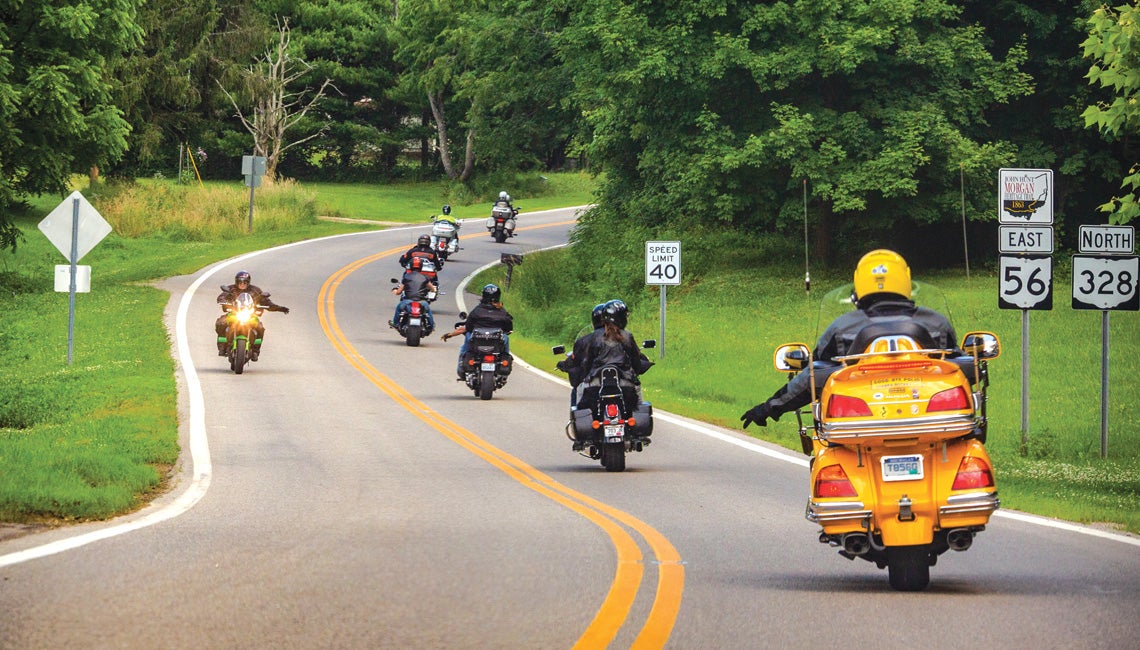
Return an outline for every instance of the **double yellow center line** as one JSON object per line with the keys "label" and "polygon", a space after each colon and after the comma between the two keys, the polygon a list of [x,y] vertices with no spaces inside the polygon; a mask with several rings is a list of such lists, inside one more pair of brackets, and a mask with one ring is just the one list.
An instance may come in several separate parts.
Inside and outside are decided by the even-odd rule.
{"label": "double yellow center line", "polygon": [[658,575],[657,587],[651,610],[632,647],[646,650],[665,647],[679,612],[684,582],[684,568],[679,555],[667,538],[650,526],[628,514],[563,485],[519,459],[494,446],[436,412],[379,371],[357,352],[338,326],[335,310],[335,296],[338,287],[348,276],[369,264],[402,252],[404,248],[393,248],[355,261],[340,269],[324,282],[318,298],[318,312],[323,331],[341,355],[384,393],[431,427],[526,487],[574,511],[600,527],[611,539],[617,554],[617,569],[607,596],[590,624],[576,643],[575,648],[603,648],[613,640],[629,615],[643,577],[644,561],[639,545],[621,524],[635,531],[646,541],[653,553]]}

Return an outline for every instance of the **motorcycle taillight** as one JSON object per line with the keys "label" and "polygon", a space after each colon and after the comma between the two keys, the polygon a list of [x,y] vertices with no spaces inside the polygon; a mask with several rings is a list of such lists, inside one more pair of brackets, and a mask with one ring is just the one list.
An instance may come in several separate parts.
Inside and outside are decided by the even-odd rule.
{"label": "motorcycle taillight", "polygon": [[828,403],[827,414],[828,417],[864,417],[872,415],[870,408],[863,399],[841,395],[832,395]]}
{"label": "motorcycle taillight", "polygon": [[415,317],[419,317],[421,312],[421,305],[417,302],[412,302],[410,308],[411,315]]}
{"label": "motorcycle taillight", "polygon": [[483,361],[487,363],[494,363],[495,359],[494,355],[486,355],[483,357]]}
{"label": "motorcycle taillight", "polygon": [[989,466],[983,458],[967,456],[962,459],[952,486],[952,490],[974,489],[994,487],[995,483]]}
{"label": "motorcycle taillight", "polygon": [[927,407],[927,412],[931,412],[951,410],[960,410],[970,408],[970,402],[964,389],[960,386],[942,391],[934,395],[929,401]]}
{"label": "motorcycle taillight", "polygon": [[611,419],[619,416],[617,404],[612,403],[606,405],[606,417]]}
{"label": "motorcycle taillight", "polygon": [[814,489],[814,496],[818,498],[837,497],[856,497],[857,493],[841,465],[831,465],[821,469],[816,477]]}

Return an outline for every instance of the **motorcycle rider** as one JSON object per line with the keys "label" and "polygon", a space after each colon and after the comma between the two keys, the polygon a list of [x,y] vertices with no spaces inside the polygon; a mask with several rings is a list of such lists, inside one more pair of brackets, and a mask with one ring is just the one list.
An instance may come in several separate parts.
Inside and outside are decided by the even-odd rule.
{"label": "motorcycle rider", "polygon": [[[570,400],[571,409],[575,409],[578,399],[577,390],[582,380],[583,374],[583,369],[578,363],[573,351],[563,359],[556,363],[556,368],[568,374],[568,379],[572,386]],[[605,326],[602,318],[605,303],[600,303],[591,310],[591,321],[594,332]],[[575,341],[574,347],[577,348],[578,342],[590,336],[589,332]]]}
{"label": "motorcycle rider", "polygon": [[443,262],[432,248],[430,235],[424,234],[418,237],[417,244],[405,252],[398,260],[399,264],[406,269],[410,268],[411,259],[418,258],[429,261],[433,263],[435,271],[425,273],[434,282],[436,278],[435,272],[443,269]]}
{"label": "motorcycle rider", "polygon": [[[446,341],[453,336],[465,335],[463,343],[460,348],[457,366],[458,380],[464,380],[463,363],[470,340],[470,332],[477,328],[500,328],[503,332],[504,353],[508,360],[513,361],[509,346],[509,335],[513,328],[513,317],[504,309],[501,297],[501,290],[496,284],[487,284],[482,288],[480,304],[473,308],[466,318],[465,322],[450,332],[443,334],[442,340]],[[514,367],[512,362],[508,367]]]}
{"label": "motorcycle rider", "polygon": [[628,307],[622,300],[611,300],[604,304],[601,316],[603,326],[576,341],[572,355],[582,372],[578,403],[578,408],[590,408],[592,404],[584,406],[583,401],[591,401],[589,388],[601,385],[600,370],[606,366],[615,366],[619,372],[619,386],[632,389],[636,394],[638,402],[643,401],[639,376],[648,370],[653,364],[640,350],[631,333],[624,329],[628,322]]}
{"label": "motorcycle rider", "polygon": [[[876,249],[863,256],[854,270],[854,291],[852,297],[857,309],[835,319],[822,334],[813,353],[813,360],[828,362],[835,357],[862,352],[851,348],[859,331],[868,325],[877,323],[912,322],[919,324],[931,335],[935,349],[957,349],[956,334],[948,319],[943,315],[929,308],[917,306],[911,298],[911,273],[905,259],[893,250]],[[766,427],[766,419],[778,420],[782,414],[796,410],[810,403],[812,396],[812,372],[817,393],[821,390],[829,375],[843,364],[817,364],[814,369],[804,368],[769,398],[746,412],[740,418],[745,429],[751,422]],[[947,359],[960,365],[968,378],[972,377],[973,359],[959,352]]]}
{"label": "motorcycle rider", "polygon": [[[248,271],[242,270],[235,274],[234,283],[223,288],[222,293],[217,297],[216,302],[221,305],[224,313],[216,320],[215,327],[217,338],[218,356],[228,356],[228,344],[227,329],[230,316],[229,306],[235,303],[239,294],[248,292],[256,305],[268,310],[288,314],[290,310],[286,307],[274,304],[270,299],[270,294],[251,284],[251,275]],[[254,339],[250,349],[250,361],[257,361],[264,336],[265,327],[259,320],[256,327]]]}
{"label": "motorcycle rider", "polygon": [[[446,222],[454,225],[453,242],[449,244],[449,249],[457,249],[459,240],[458,232],[460,228],[460,224],[458,220],[451,216],[451,206],[445,203],[442,207],[442,216],[435,218],[435,221],[440,222]],[[429,246],[431,243],[429,238],[429,240]]]}
{"label": "motorcycle rider", "polygon": [[400,284],[392,289],[393,294],[403,297],[397,304],[393,320],[389,321],[389,327],[396,328],[413,301],[420,301],[423,307],[428,329],[434,329],[434,318],[430,308],[428,299],[429,293],[436,290],[436,286],[429,277],[422,273],[423,257],[411,257],[410,266],[403,276]]}
{"label": "motorcycle rider", "polygon": [[505,206],[513,210],[513,206],[511,203],[511,198],[508,193],[504,191],[500,191],[498,198],[494,205],[499,206]]}

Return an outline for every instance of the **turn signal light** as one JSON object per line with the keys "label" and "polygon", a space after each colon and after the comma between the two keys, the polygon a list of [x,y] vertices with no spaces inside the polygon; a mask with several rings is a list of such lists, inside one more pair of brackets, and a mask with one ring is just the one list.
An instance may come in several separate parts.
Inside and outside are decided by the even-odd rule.
{"label": "turn signal light", "polygon": [[819,498],[836,497],[856,497],[857,493],[841,465],[831,465],[821,469],[817,475],[814,488],[814,495]]}
{"label": "turn signal light", "polygon": [[862,399],[841,395],[831,395],[828,404],[827,412],[829,417],[863,417],[872,415],[870,408]]}
{"label": "turn signal light", "polygon": [[967,456],[962,459],[951,490],[976,489],[993,487],[995,484],[990,466],[983,458]]}
{"label": "turn signal light", "polygon": [[942,391],[934,395],[929,401],[926,409],[928,413],[931,412],[953,410],[960,410],[970,408],[970,403],[965,391],[960,385],[953,388]]}

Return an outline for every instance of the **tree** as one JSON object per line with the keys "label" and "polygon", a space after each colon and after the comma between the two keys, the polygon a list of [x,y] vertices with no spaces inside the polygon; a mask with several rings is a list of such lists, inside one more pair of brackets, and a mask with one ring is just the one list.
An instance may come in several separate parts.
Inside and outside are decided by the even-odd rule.
{"label": "tree", "polygon": [[[591,160],[606,171],[597,219],[622,218],[660,227],[663,215],[681,215],[690,224],[729,224],[749,230],[793,229],[803,217],[801,189],[807,181],[814,235],[813,253],[821,259],[870,237],[905,248],[905,235],[919,226],[943,224],[959,219],[959,172],[995,169],[1013,158],[1012,146],[984,133],[990,108],[1031,92],[1030,79],[1020,68],[1026,56],[1022,43],[991,53],[984,27],[963,21],[961,7],[945,0],[795,0],[770,4],[740,0],[710,0],[687,3],[624,3],[613,0],[586,0],[571,7],[569,25],[557,38],[560,57],[574,75],[575,97],[592,127]],[[992,212],[992,201],[970,196],[970,215]]]}
{"label": "tree", "polygon": [[[1140,7],[1134,4],[1115,7],[1103,6],[1095,11],[1089,20],[1089,38],[1082,44],[1085,56],[1095,61],[1087,74],[1090,84],[1099,85],[1112,91],[1115,96],[1111,102],[1100,102],[1087,108],[1083,114],[1087,126],[1096,126],[1108,139],[1126,141],[1133,135],[1140,135]],[[1120,186],[1125,192],[1100,206],[1101,211],[1108,213],[1111,224],[1125,224],[1140,216],[1140,164],[1133,164]],[[1136,160],[1134,149],[1132,159]]]}
{"label": "tree", "polygon": [[63,4],[44,0],[0,1],[0,239],[6,247],[14,247],[13,227],[4,216],[6,209],[28,194],[51,192],[64,196],[71,173],[87,173],[93,166],[104,165],[119,159],[126,149],[129,126],[113,102],[108,64],[141,42],[142,33],[136,22],[137,0],[80,0]]}
{"label": "tree", "polygon": [[263,58],[248,68],[245,77],[246,85],[245,92],[255,105],[249,118],[243,113],[237,101],[228,90],[222,89],[237,111],[237,116],[254,138],[254,155],[266,157],[266,178],[276,179],[276,168],[284,151],[321,135],[325,129],[293,141],[286,140],[286,133],[304,119],[307,114],[322,98],[331,81],[326,78],[312,97],[305,97],[308,90],[298,91],[291,90],[291,84],[305,75],[311,66],[304,61],[293,57],[290,51],[290,35],[289,22],[287,18],[278,21],[278,39],[275,47],[266,52]]}

